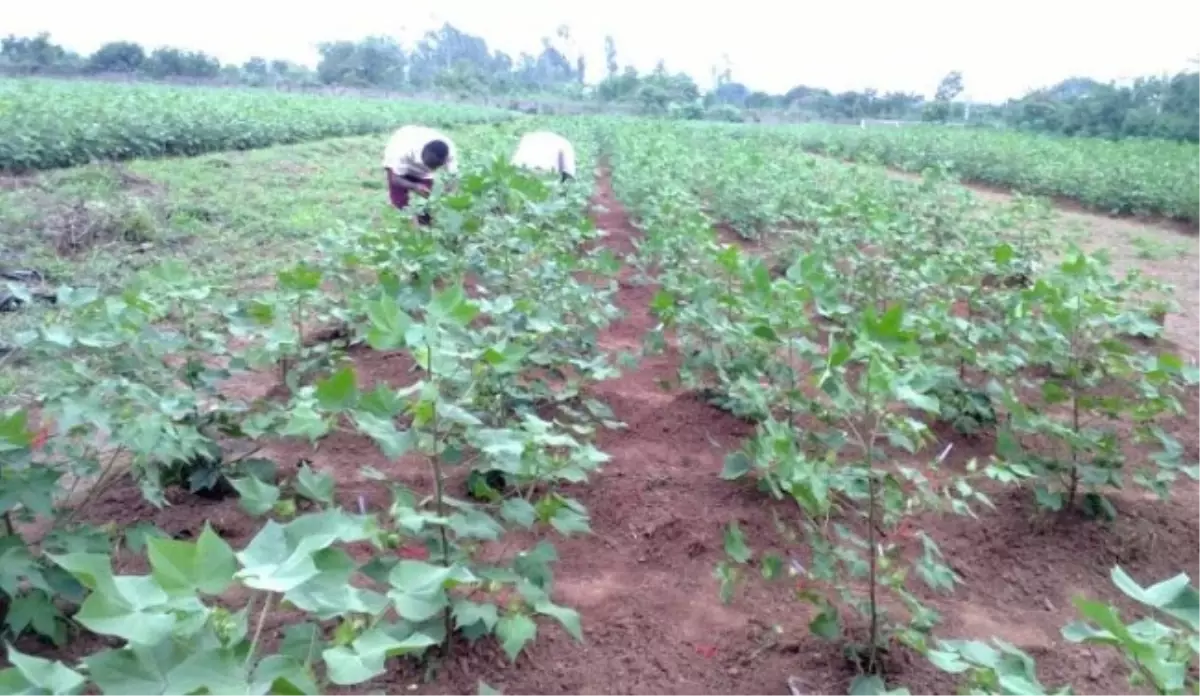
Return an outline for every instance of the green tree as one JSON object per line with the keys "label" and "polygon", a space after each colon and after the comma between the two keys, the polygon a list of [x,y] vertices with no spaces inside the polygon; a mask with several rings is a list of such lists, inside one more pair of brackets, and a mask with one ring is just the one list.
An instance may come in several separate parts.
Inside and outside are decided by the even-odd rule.
{"label": "green tree", "polygon": [[103,45],[86,60],[85,71],[92,74],[105,73],[137,73],[146,59],[146,54],[142,46],[138,43],[126,41],[113,41]]}

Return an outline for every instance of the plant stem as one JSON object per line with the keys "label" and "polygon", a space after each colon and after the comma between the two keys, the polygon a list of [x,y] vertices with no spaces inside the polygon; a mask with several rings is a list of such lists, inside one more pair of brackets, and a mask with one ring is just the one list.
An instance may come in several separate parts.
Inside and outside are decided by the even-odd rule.
{"label": "plant stem", "polygon": [[1078,462],[1078,449],[1077,444],[1080,427],[1079,394],[1078,373],[1082,366],[1077,355],[1077,344],[1080,309],[1077,305],[1070,337],[1070,359],[1069,368],[1072,408],[1072,432],[1073,436],[1070,444],[1071,454],[1071,465],[1068,495],[1067,508],[1073,508],[1075,503],[1079,481]]}
{"label": "plant stem", "polygon": [[319,628],[315,625],[314,625],[308,649],[306,653],[305,666],[311,668],[314,657],[314,652],[316,645]]}
{"label": "plant stem", "polygon": [[[879,624],[877,602],[877,573],[876,528],[878,523],[877,516],[877,494],[874,467],[874,451],[873,446],[875,429],[873,426],[865,443],[865,453],[867,460],[868,492],[868,528],[867,532],[869,553],[869,610],[870,616],[868,662],[868,671],[873,673],[876,667]],[[871,407],[870,373],[874,357],[867,362],[867,374],[864,404],[864,421],[870,424],[873,415]]]}
{"label": "plant stem", "polygon": [[[430,369],[430,377],[434,385],[435,400],[431,421],[433,451],[430,459],[432,468],[435,488],[435,502],[438,518],[445,518],[443,474],[440,459],[439,423],[437,408],[437,401],[441,395],[437,375],[433,370],[432,358],[433,352],[432,345],[428,341],[425,346],[428,352]],[[439,534],[443,567],[448,568],[450,564],[448,540],[445,524],[439,524]],[[449,607],[443,610],[446,640],[445,645],[447,656],[449,656],[452,644],[452,619]]]}
{"label": "plant stem", "polygon": [[794,401],[796,389],[796,373],[793,342],[789,334],[787,338],[787,355],[789,383],[790,381],[789,392],[786,399],[786,403],[788,418],[788,424],[790,428],[795,428],[795,416]]}
{"label": "plant stem", "polygon": [[272,601],[274,597],[274,593],[272,592],[267,594],[262,608],[260,611],[258,619],[247,656],[243,667],[248,670],[252,662],[265,625],[266,617],[270,613]]}
{"label": "plant stem", "polygon": [[[91,488],[88,489],[82,501],[72,507],[64,517],[59,519],[57,524],[65,525],[73,521],[79,512],[86,508],[91,501],[108,489],[112,479],[110,475],[117,459],[125,450],[123,444],[115,449]],[[80,479],[76,477],[65,499],[69,501]]]}

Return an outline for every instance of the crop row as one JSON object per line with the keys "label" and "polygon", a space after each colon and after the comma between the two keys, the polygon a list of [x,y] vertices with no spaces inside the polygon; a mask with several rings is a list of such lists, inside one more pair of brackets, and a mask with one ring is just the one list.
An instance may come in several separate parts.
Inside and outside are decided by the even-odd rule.
{"label": "crop row", "polygon": [[0,171],[16,172],[74,166],[100,159],[123,159],[197,155],[213,151],[242,150],[325,138],[381,132],[412,121],[441,126],[504,120],[513,116],[509,112],[485,107],[367,98],[346,98],[262,91],[136,84],[114,84],[34,79],[4,79],[0,81]]}
{"label": "crop row", "polygon": [[[1067,247],[1054,234],[1048,207],[1020,198],[993,210],[960,186],[934,175],[918,183],[793,152],[798,143],[767,129],[740,131],[718,126],[630,124],[613,136],[614,189],[645,233],[636,264],[661,288],[651,303],[662,331],[648,346],[675,344],[682,358],[678,378],[723,410],[755,423],[755,431],[726,460],[720,478],[760,492],[774,519],[731,521],[722,534],[727,558],[715,568],[723,599],[731,601],[738,585],[786,579],[779,591],[805,606],[814,638],[839,640],[862,672],[847,693],[909,693],[885,688],[880,664],[885,651],[912,650],[962,680],[961,693],[1066,693],[1040,689],[1032,658],[1003,643],[1004,658],[986,643],[946,639],[930,600],[966,583],[920,526],[936,515],[963,516],[963,524],[993,525],[986,512],[1007,486],[1021,486],[1045,513],[1081,509],[1109,519],[1119,513],[1108,497],[1127,479],[1165,499],[1176,482],[1200,476],[1182,456],[1182,444],[1162,428],[1195,395],[1196,371],[1155,343],[1163,328],[1150,317],[1162,308],[1135,304],[1131,298],[1162,288],[1146,278],[1117,279],[1103,257]],[[1064,642],[1102,643],[1149,657],[1156,693],[1184,693],[1197,654],[1184,647],[1200,627],[1196,590],[1183,573],[1147,591],[1117,567],[1112,581],[1147,611],[1176,602],[1189,607],[1140,634],[1100,604],[1081,612],[1103,630],[1079,623],[1063,628]],[[998,443],[985,459],[965,458],[952,445],[987,432]],[[1152,454],[1128,455],[1123,440],[1156,449]],[[1004,660],[1021,660],[1020,686],[1006,671]],[[716,232],[724,221],[744,240]]]}
{"label": "crop row", "polygon": [[805,149],[850,160],[873,162],[914,172],[945,166],[965,180],[1017,190],[1024,193],[1069,198],[1101,211],[1121,214],[1158,215],[1196,223],[1200,206],[1200,149],[1193,143],[1132,139],[1120,141],[1057,137],[1002,131],[925,126],[861,128],[849,126],[811,125],[796,129]]}
{"label": "crop row", "polygon": [[[588,513],[559,483],[581,484],[608,458],[591,444],[599,428],[615,426],[602,403],[569,404],[571,392],[614,371],[591,337],[615,315],[609,254],[580,250],[600,235],[586,216],[595,143],[577,132],[581,177],[564,187],[516,171],[501,161],[512,142],[496,128],[463,133],[465,175],[458,192],[432,201],[442,225],[420,229],[391,214],[371,227],[345,225],[314,238],[311,260],[278,270],[273,287],[247,292],[215,285],[178,264],[145,271],[118,294],[63,290],[58,314],[39,330],[19,337],[23,357],[40,365],[40,423],[30,423],[23,411],[0,413],[0,461],[9,495],[0,510],[10,529],[39,516],[56,530],[35,548],[17,533],[1,537],[6,557],[20,560],[0,587],[0,601],[13,634],[31,631],[62,646],[75,626],[105,637],[109,646],[82,658],[83,672],[8,648],[0,679],[4,692],[90,693],[325,693],[379,677],[392,657],[420,657],[435,646],[492,635],[514,662],[538,631],[537,619],[546,616],[580,639],[580,615],[550,599],[555,537],[587,531]],[[162,506],[169,487],[223,500],[229,514],[261,518],[252,538],[223,538],[207,524],[194,530],[196,542],[171,540],[157,529],[136,545],[84,501],[69,514],[51,498],[68,474],[86,477],[108,472],[120,456],[147,500]],[[351,437],[373,463],[361,471],[392,504],[362,495],[352,512],[339,507],[334,467],[317,454],[293,476],[272,460],[226,458],[232,439],[251,446],[292,436],[318,441],[336,432]],[[347,354],[350,344],[406,356],[415,367],[402,388],[362,374]],[[224,393],[222,382],[251,370],[278,377],[287,396],[278,401]],[[265,619],[286,602],[305,613],[278,646],[260,640]],[[539,532],[529,548],[483,557],[480,549],[514,530]],[[319,325],[341,323],[351,336],[348,344],[304,341]],[[145,575],[113,575],[113,560],[131,552],[148,556]],[[467,491],[450,488],[448,471],[470,467],[474,475]],[[363,563],[347,554],[346,545],[367,542],[378,552]],[[219,597],[231,586],[252,599],[243,607],[223,605]],[[565,376],[554,390],[530,372]],[[204,367],[209,356],[228,356],[227,367]],[[481,299],[469,299],[463,289],[469,276]],[[302,649],[285,644],[302,632]]]}

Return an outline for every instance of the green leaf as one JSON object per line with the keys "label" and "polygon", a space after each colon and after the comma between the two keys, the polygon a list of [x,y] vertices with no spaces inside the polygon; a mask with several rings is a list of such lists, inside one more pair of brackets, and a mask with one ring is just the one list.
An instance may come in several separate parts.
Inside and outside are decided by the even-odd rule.
{"label": "green leaf", "polygon": [[0,672],[0,693],[9,694],[76,694],[81,692],[86,683],[85,677],[59,662],[24,654],[6,642],[8,662],[13,666]]}
{"label": "green leaf", "polygon": [[741,531],[737,521],[733,521],[726,528],[724,534],[724,550],[728,556],[738,563],[746,563],[752,556],[752,552],[746,544],[743,533]]}
{"label": "green leaf", "polygon": [[665,311],[670,309],[676,305],[676,297],[671,293],[665,290],[659,289],[651,300],[650,307],[656,314],[661,314]]}
{"label": "green leaf", "polygon": [[943,671],[952,674],[956,674],[961,673],[970,669],[971,665],[961,659],[958,654],[949,651],[935,650],[929,650],[926,656],[934,666]]}
{"label": "green leaf", "polygon": [[303,696],[320,694],[321,690],[314,677],[311,668],[307,667],[303,659],[281,654],[265,656],[255,667],[251,679],[252,684],[249,693],[253,694],[266,693],[275,696]]}
{"label": "green leaf", "polygon": [[86,588],[95,592],[115,593],[114,577],[112,572],[110,559],[108,555],[85,553],[78,553],[56,554],[48,553],[47,556],[55,563],[70,573]]}
{"label": "green leaf", "polygon": [[169,681],[164,693],[196,694],[206,692],[212,694],[250,694],[250,685],[247,678],[245,656],[239,651],[221,648],[201,648],[188,650],[167,674]]}
{"label": "green leaf", "polygon": [[809,624],[809,629],[812,634],[817,636],[826,640],[836,640],[841,634],[841,626],[836,608],[829,606],[825,606]]}
{"label": "green leaf", "polygon": [[475,578],[465,569],[452,567],[447,568],[420,561],[406,559],[399,561],[389,574],[388,581],[392,588],[388,594],[401,618],[416,623],[427,620],[449,605],[449,598],[446,591],[449,582],[472,582]]}
{"label": "green leaf", "polygon": [[753,463],[750,457],[744,452],[739,450],[726,455],[720,478],[724,480],[735,480],[750,473],[753,468]]}
{"label": "green leaf", "polygon": [[149,559],[152,569],[152,576],[163,589],[170,593],[190,595],[197,591],[209,595],[219,595],[232,583],[237,567],[236,559],[232,548],[214,532],[207,522],[195,544],[164,537],[152,537],[147,542]]}
{"label": "green leaf", "polygon": [[58,646],[63,645],[67,638],[65,619],[47,592],[39,589],[31,589],[14,596],[9,597],[10,604],[4,620],[14,636],[20,635],[25,629],[30,627],[39,634],[50,639]]}
{"label": "green leaf", "polygon": [[[1159,606],[1160,610],[1185,623],[1193,632],[1200,631],[1200,595],[1195,587],[1190,584],[1186,587],[1182,588],[1174,598]],[[1157,585],[1148,590],[1148,594],[1154,594]]]}
{"label": "green leaf", "polygon": [[872,674],[862,674],[855,677],[851,683],[848,692],[849,696],[878,696],[887,693],[886,685],[880,677]]}
{"label": "green leaf", "polygon": [[481,680],[478,681],[477,694],[480,696],[498,696],[504,692],[497,690]]}
{"label": "green leaf", "polygon": [[429,314],[437,318],[447,320],[459,326],[465,326],[471,322],[480,311],[478,305],[470,301],[460,284],[454,284],[439,292],[434,293],[431,303],[428,308]]}
{"label": "green leaf", "polygon": [[308,499],[318,503],[333,504],[334,480],[331,474],[327,472],[316,473],[306,464],[299,469],[296,481],[296,492]]}
{"label": "green leaf", "polygon": [[482,604],[463,599],[458,599],[453,602],[452,614],[457,628],[461,629],[482,622],[489,632],[494,629],[499,619],[498,611],[495,605],[488,603]]}
{"label": "green leaf", "polygon": [[353,416],[356,427],[371,438],[385,456],[392,460],[398,459],[408,452],[412,444],[412,438],[409,432],[397,430],[393,421],[389,418],[385,419],[368,412],[358,411]]}
{"label": "green leaf", "polygon": [[343,549],[327,548],[312,554],[319,573],[287,592],[285,598],[289,603],[318,620],[329,620],[349,614],[380,616],[388,607],[388,599],[372,589],[355,586],[350,580],[356,565]]}
{"label": "green leaf", "polygon": [[287,422],[280,432],[283,436],[303,437],[314,442],[325,436],[330,430],[330,423],[309,404],[301,404],[291,409],[287,416]]}
{"label": "green leaf", "polygon": [[252,515],[259,516],[271,510],[279,500],[280,492],[278,487],[264,482],[255,477],[247,476],[245,477],[232,477],[228,479],[230,483],[239,494],[239,502],[242,508]]}
{"label": "green leaf", "polygon": [[478,426],[482,425],[482,421],[471,413],[460,407],[451,403],[438,400],[435,405],[435,409],[438,416],[448,422],[460,425],[469,426]]}
{"label": "green leaf", "polygon": [[496,625],[496,635],[504,651],[511,661],[515,663],[516,659],[526,644],[536,637],[537,629],[536,623],[529,617],[523,614],[514,613],[503,616]]}
{"label": "green leaf", "polygon": [[537,513],[534,507],[529,502],[522,498],[508,498],[502,503],[500,509],[500,514],[505,520],[521,526],[527,529],[532,527],[536,520]]}
{"label": "green leaf", "polygon": [[1117,638],[1107,631],[1097,629],[1082,621],[1073,621],[1062,628],[1060,632],[1065,640],[1076,643],[1089,642],[1100,642],[1114,645],[1118,643]]}
{"label": "green leaf", "polygon": [[316,397],[321,408],[329,411],[340,412],[352,407],[357,401],[359,394],[356,381],[356,374],[352,366],[348,365],[326,379],[316,381],[315,388]]}
{"label": "green leaf", "polygon": [[74,616],[78,623],[99,634],[119,637],[131,642],[151,646],[171,635],[177,623],[192,617],[204,619],[207,609],[193,596],[177,596],[173,598],[164,591],[152,577],[124,576],[113,576],[108,557],[85,553],[68,553],[61,556],[46,555],[92,591]]}
{"label": "green leaf", "polygon": [[311,621],[305,621],[301,623],[285,626],[282,630],[283,636],[277,649],[280,654],[305,662],[315,657],[323,648],[322,628],[316,623]]}
{"label": "green leaf", "polygon": [[145,648],[127,647],[102,651],[85,657],[83,661],[91,678],[104,694],[148,695],[169,693],[169,669],[183,659],[182,651],[173,650],[174,646],[168,643],[153,652]]}
{"label": "green leaf", "polygon": [[374,532],[374,522],[368,518],[351,517],[337,507],[300,517],[283,526],[270,519],[244,550],[236,554],[243,567],[238,576],[247,587],[268,591],[285,593],[301,585],[322,572],[316,554],[338,542],[351,543],[369,538]]}
{"label": "green leaf", "polygon": [[778,334],[768,324],[759,324],[754,326],[751,332],[755,337],[771,342],[777,342],[780,340]]}
{"label": "green leaf", "polygon": [[152,523],[143,521],[136,524],[124,531],[125,542],[129,550],[137,554],[141,554],[144,550],[146,545],[146,541],[150,538],[169,538],[167,534]]}
{"label": "green leaf", "polygon": [[897,303],[893,303],[887,308],[882,316],[877,316],[873,308],[868,307],[863,317],[865,333],[873,340],[885,345],[900,339],[903,335],[901,330],[904,317],[904,311],[903,306]]}
{"label": "green leaf", "polygon": [[303,292],[317,290],[320,286],[322,276],[321,271],[303,260],[292,267],[277,272],[276,277],[281,288],[297,292]]}
{"label": "green leaf", "polygon": [[323,651],[322,656],[326,664],[328,678],[335,684],[342,686],[360,684],[384,673],[387,657],[421,652],[439,642],[434,638],[422,632],[414,632],[400,641],[382,628],[377,626],[360,635],[348,646],[336,646]]}
{"label": "green leaf", "polygon": [[507,471],[517,472],[521,464],[521,458],[526,446],[520,434],[516,431],[509,429],[478,428],[470,431],[468,436],[473,445],[489,456],[494,466]]}
{"label": "green leaf", "polygon": [[574,533],[586,533],[590,531],[589,519],[586,514],[569,507],[559,507],[549,520],[552,527],[561,534],[568,536]]}
{"label": "green leaf", "polygon": [[1080,614],[1096,623],[1101,628],[1113,634],[1123,641],[1129,637],[1127,628],[1120,620],[1114,608],[1104,603],[1078,597],[1074,602]]}
{"label": "green leaf", "polygon": [[1113,584],[1129,597],[1140,603],[1160,610],[1184,622],[1195,631],[1200,627],[1200,599],[1195,588],[1190,583],[1190,578],[1185,572],[1158,583],[1147,589],[1143,588],[1119,566],[1114,566],[1110,573]]}
{"label": "green leaf", "polygon": [[179,597],[173,602],[152,577],[130,576],[114,577],[112,591],[96,591],[87,597],[74,617],[76,621],[96,633],[118,637],[139,645],[151,646],[167,639],[172,633],[178,621],[182,621],[187,614],[203,617],[206,610],[194,597]]}
{"label": "green leaf", "polygon": [[385,296],[367,303],[367,315],[369,322],[369,327],[367,333],[367,341],[371,348],[381,351],[393,350],[404,346],[406,333],[413,324],[413,320],[401,308],[395,299],[389,296]]}
{"label": "green leaf", "polygon": [[32,444],[34,433],[29,430],[27,423],[28,417],[26,411],[19,409],[0,416],[0,453],[27,449]]}
{"label": "green leaf", "polygon": [[761,573],[763,578],[767,580],[772,580],[776,579],[782,575],[783,561],[780,556],[773,554],[765,554],[761,560]]}
{"label": "green leaf", "polygon": [[940,405],[938,399],[930,395],[917,392],[907,385],[899,384],[895,386],[894,392],[897,399],[910,406],[934,414],[939,413],[940,409]]}
{"label": "green leaf", "polygon": [[536,602],[533,607],[536,612],[555,618],[574,639],[580,642],[583,640],[580,616],[576,610],[555,604],[547,598]]}

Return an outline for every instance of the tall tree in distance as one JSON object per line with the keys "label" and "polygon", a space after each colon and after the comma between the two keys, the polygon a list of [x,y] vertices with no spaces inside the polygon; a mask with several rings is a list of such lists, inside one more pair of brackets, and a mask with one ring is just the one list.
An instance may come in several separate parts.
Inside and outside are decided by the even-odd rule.
{"label": "tall tree in distance", "polygon": [[607,76],[611,79],[616,79],[619,68],[617,61],[617,53],[614,38],[610,35],[606,35],[604,41]]}
{"label": "tall tree in distance", "polygon": [[925,121],[945,122],[950,119],[953,114],[952,101],[964,91],[963,77],[960,71],[955,70],[944,76],[938,85],[935,92],[934,101],[927,105],[922,116]]}
{"label": "tall tree in distance", "polygon": [[952,101],[962,93],[964,89],[963,78],[961,71],[954,70],[950,72],[940,81],[935,93],[935,100],[942,101]]}

